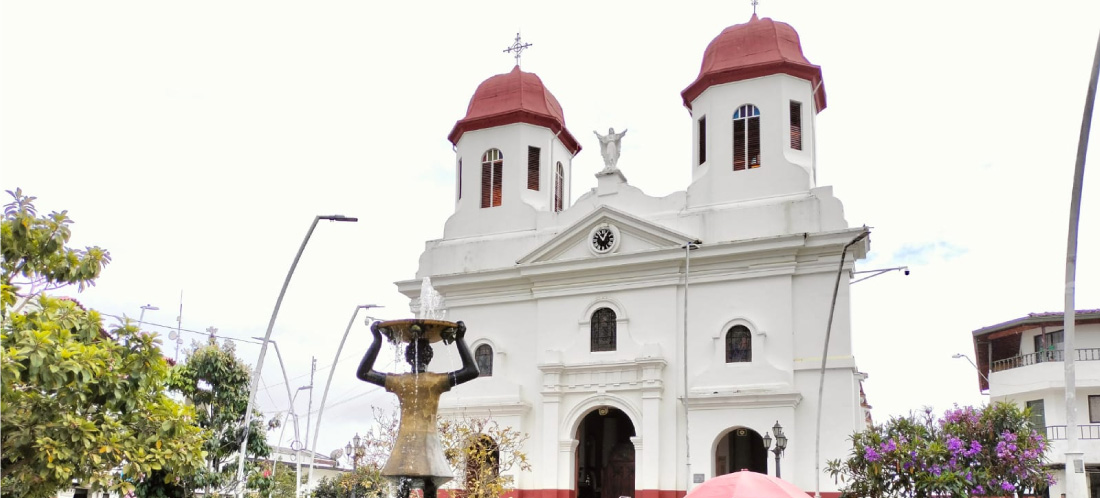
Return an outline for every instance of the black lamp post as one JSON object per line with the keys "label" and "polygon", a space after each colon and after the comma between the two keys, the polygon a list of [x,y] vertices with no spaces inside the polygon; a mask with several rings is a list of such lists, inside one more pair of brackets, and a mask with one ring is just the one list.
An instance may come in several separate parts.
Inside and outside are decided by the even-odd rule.
{"label": "black lamp post", "polygon": [[352,461],[353,469],[353,480],[350,492],[350,498],[356,498],[356,489],[358,485],[356,473],[358,460],[362,455],[363,449],[360,436],[356,433],[351,442],[348,443],[345,447],[346,453]]}
{"label": "black lamp post", "polygon": [[[775,435],[775,448],[770,450],[775,454],[775,474],[777,478],[781,478],[780,463],[780,458],[786,448],[788,440],[783,431],[783,429],[778,422],[772,428]],[[763,443],[766,449],[771,448],[772,437],[767,432],[763,438]]]}

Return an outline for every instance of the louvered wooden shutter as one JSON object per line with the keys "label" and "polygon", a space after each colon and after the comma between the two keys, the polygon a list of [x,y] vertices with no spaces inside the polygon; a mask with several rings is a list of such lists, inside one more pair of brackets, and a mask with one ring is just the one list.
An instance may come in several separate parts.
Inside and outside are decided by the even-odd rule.
{"label": "louvered wooden shutter", "polygon": [[747,120],[747,159],[749,168],[757,168],[761,166],[760,147],[760,134],[759,117],[755,116]]}
{"label": "louvered wooden shutter", "polygon": [[502,179],[503,161],[500,160],[493,163],[493,193],[492,206],[500,206],[502,203]]}
{"label": "louvered wooden shutter", "polygon": [[746,169],[746,160],[745,153],[746,147],[745,134],[746,122],[742,119],[738,119],[733,121],[733,169],[736,171]]}
{"label": "louvered wooden shutter", "polygon": [[492,189],[492,163],[486,160],[482,164],[481,187],[482,196],[481,197],[481,207],[486,208],[491,207],[491,201],[492,197],[491,193]]}
{"label": "louvered wooden shutter", "polygon": [[562,164],[559,161],[556,166],[554,207],[554,211],[558,212],[562,211],[563,207],[564,181],[564,173]]}
{"label": "louvered wooden shutter", "polygon": [[698,143],[698,164],[704,164],[706,161],[706,117],[704,116],[698,120],[698,136],[699,134]]}
{"label": "louvered wooden shutter", "polygon": [[802,150],[801,107],[801,102],[790,101],[790,138],[791,148],[795,150]]}
{"label": "louvered wooden shutter", "polygon": [[457,196],[460,201],[462,194],[462,160],[460,157],[458,161],[457,174],[458,178],[457,179]]}
{"label": "louvered wooden shutter", "polygon": [[539,182],[540,178],[540,148],[529,146],[528,149],[528,167],[527,188],[530,190],[539,190],[540,188]]}

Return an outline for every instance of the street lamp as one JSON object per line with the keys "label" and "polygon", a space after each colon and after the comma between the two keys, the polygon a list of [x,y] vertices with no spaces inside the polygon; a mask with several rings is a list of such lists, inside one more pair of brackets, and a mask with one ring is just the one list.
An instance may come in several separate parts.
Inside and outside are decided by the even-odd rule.
{"label": "street lamp", "polygon": [[[320,404],[311,447],[311,461],[307,481],[312,483],[314,464],[312,456],[316,454],[316,447],[320,432],[322,418],[329,391],[336,367],[339,361],[344,345],[360,309],[365,309],[378,308],[383,306],[371,304],[356,306],[346,328],[335,355],[334,361],[332,362],[329,375],[325,385]],[[371,318],[367,317],[366,323],[369,325]],[[307,432],[308,430],[308,421],[307,423]]]}
{"label": "street lamp", "polygon": [[358,486],[358,482],[356,476],[358,459],[363,455],[364,448],[361,444],[361,439],[357,432],[351,441],[345,447],[346,454],[348,455],[352,462],[353,470],[353,476],[350,494],[350,498],[356,498],[356,489]]}
{"label": "street lamp", "polygon": [[[784,453],[788,440],[783,431],[783,429],[777,421],[772,429],[775,436],[776,447],[770,450],[775,454],[775,474],[777,478],[781,478],[780,461],[780,456]],[[763,443],[766,450],[771,448],[772,437],[767,432],[763,438]]]}
{"label": "street lamp", "polygon": [[156,311],[160,308],[150,304],[147,304],[140,307],[141,309],[139,316],[138,330],[140,331],[143,323],[143,318],[145,311],[149,310],[150,311]]}
{"label": "street lamp", "polygon": [[891,271],[902,271],[906,276],[910,275],[910,270],[908,266],[899,266],[897,267],[884,268],[871,270],[853,271],[852,275],[866,274],[868,273],[871,275],[864,276],[851,281],[850,284],[857,283],[874,277]]}
{"label": "street lamp", "polygon": [[987,386],[989,385],[989,378],[985,375],[968,355],[960,353],[957,353],[951,356],[954,359],[964,358],[969,361],[979,374],[986,382]]}
{"label": "street lamp", "polygon": [[841,277],[844,271],[844,265],[848,249],[869,235],[869,230],[865,225],[862,231],[843,247],[835,282],[825,334],[821,364],[817,397],[814,464],[815,486],[814,498],[821,498],[820,487],[820,480],[821,472],[820,465],[821,461],[820,454],[821,425],[824,400],[823,396],[829,344]]}
{"label": "street lamp", "polygon": [[249,439],[251,417],[264,360],[267,350],[267,344],[272,332],[277,315],[293,274],[308,242],[319,221],[324,220],[343,222],[358,222],[357,218],[340,215],[317,215],[314,219],[302,242],[285,278],[269,321],[251,381],[249,398],[243,423],[244,436],[241,443],[238,456],[237,489],[238,498],[244,498],[244,466],[247,453],[247,443]]}

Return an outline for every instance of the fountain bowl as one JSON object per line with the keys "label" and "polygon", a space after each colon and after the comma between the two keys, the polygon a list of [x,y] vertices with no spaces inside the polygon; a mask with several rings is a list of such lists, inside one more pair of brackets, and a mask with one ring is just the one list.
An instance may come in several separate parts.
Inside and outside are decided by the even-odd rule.
{"label": "fountain bowl", "polygon": [[392,343],[396,344],[403,343],[410,343],[419,339],[426,339],[431,343],[442,341],[446,344],[450,344],[455,340],[459,324],[455,322],[431,319],[402,319],[376,322],[380,332]]}

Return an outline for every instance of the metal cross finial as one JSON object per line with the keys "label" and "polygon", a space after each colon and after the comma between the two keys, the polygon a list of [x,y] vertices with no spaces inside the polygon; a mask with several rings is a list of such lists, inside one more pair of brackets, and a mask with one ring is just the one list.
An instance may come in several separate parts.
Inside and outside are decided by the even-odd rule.
{"label": "metal cross finial", "polygon": [[759,2],[757,1],[759,0],[751,0],[751,4],[753,7],[753,13],[755,16],[756,12],[756,8]]}
{"label": "metal cross finial", "polygon": [[514,43],[509,47],[502,51],[506,53],[515,52],[516,66],[520,65],[521,54],[523,50],[532,46],[532,43],[521,43],[521,38],[519,32],[517,32]]}

